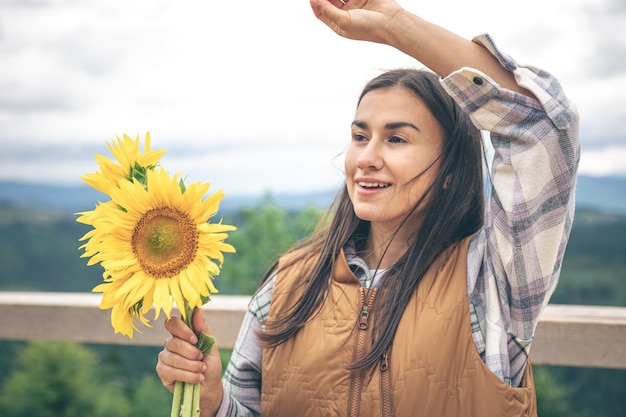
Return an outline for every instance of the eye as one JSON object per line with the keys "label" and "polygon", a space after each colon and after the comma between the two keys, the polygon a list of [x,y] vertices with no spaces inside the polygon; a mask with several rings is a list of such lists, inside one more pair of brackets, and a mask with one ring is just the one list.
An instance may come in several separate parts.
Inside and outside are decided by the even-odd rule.
{"label": "eye", "polygon": [[356,142],[363,142],[368,140],[366,136],[360,133],[353,133],[352,136],[352,140]]}
{"label": "eye", "polygon": [[389,142],[392,143],[406,143],[406,140],[401,137],[397,136],[394,135],[389,138]]}

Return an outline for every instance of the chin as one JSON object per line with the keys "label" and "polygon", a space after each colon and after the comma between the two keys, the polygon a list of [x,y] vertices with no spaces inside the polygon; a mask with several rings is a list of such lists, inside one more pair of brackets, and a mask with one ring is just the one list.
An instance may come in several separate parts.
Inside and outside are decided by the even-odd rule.
{"label": "chin", "polygon": [[355,210],[355,214],[359,219],[363,221],[374,222],[379,222],[383,221],[388,220],[385,216],[381,215],[381,213],[376,213],[369,210]]}

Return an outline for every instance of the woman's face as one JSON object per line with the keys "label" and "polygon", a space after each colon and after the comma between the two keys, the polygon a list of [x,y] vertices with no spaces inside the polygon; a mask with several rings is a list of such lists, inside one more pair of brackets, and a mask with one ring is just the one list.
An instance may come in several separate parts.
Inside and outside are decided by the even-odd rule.
{"label": "woman's face", "polygon": [[[352,126],[351,142],[346,154],[345,163],[346,181],[348,192],[356,214],[359,218],[384,227],[388,230],[395,230],[435,179],[439,171],[443,139],[442,129],[423,101],[405,87],[396,86],[388,88],[378,89],[368,92],[362,99],[357,109]],[[406,225],[414,230],[423,219],[423,211],[418,207]]]}

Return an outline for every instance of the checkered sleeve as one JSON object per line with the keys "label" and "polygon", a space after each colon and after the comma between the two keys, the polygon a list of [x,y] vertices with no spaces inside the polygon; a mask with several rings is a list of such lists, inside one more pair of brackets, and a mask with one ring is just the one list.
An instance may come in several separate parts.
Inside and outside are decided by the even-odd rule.
{"label": "checkered sleeve", "polygon": [[469,114],[474,124],[490,137],[494,155],[490,168],[491,189],[487,200],[484,226],[472,240],[468,255],[468,291],[474,338],[479,352],[491,370],[507,383],[518,387],[526,362],[529,349],[539,317],[556,286],[566,245],[573,221],[575,180],[580,153],[577,110],[565,96],[557,79],[545,71],[529,66],[520,66],[511,58],[500,52],[487,34],[473,39],[490,51],[506,69],[513,73],[518,84],[534,94],[533,98],[505,89],[479,71],[469,68],[460,69],[442,80],[443,87]]}
{"label": "checkered sleeve", "polygon": [[260,415],[261,397],[262,344],[257,333],[262,330],[262,324],[267,318],[275,280],[275,276],[263,286],[251,300],[248,310],[245,316],[228,365],[223,375],[224,393],[222,403],[217,413],[217,417],[251,417]]}

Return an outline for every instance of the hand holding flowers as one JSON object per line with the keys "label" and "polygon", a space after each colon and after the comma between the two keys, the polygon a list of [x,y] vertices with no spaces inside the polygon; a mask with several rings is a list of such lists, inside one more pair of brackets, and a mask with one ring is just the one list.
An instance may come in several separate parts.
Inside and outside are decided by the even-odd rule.
{"label": "hand holding flowers", "polygon": [[[184,381],[190,384],[195,384],[200,390],[199,398],[201,403],[202,416],[214,416],[223,399],[222,370],[222,363],[217,344],[213,348],[209,354],[203,355],[195,346],[197,339],[196,334],[203,332],[208,334],[212,333],[205,321],[202,313],[198,308],[193,315],[193,331],[180,319],[176,317],[166,321],[165,328],[172,335],[167,340],[163,349],[159,354],[156,369],[157,374],[164,386],[175,393],[177,384],[181,387],[180,380]],[[172,417],[175,412],[172,408]]]}

